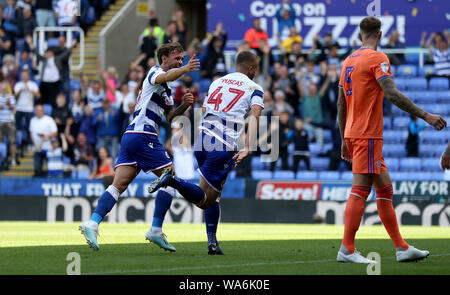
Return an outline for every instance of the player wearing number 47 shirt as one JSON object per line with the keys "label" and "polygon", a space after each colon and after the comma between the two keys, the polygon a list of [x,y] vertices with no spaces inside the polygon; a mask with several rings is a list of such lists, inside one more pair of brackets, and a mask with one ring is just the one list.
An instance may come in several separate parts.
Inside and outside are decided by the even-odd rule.
{"label": "player wearing number 47 shirt", "polygon": [[[217,79],[211,84],[203,105],[204,114],[199,134],[194,145],[195,156],[198,163],[200,178],[199,185],[206,194],[207,200],[201,208],[205,209],[205,220],[208,239],[208,254],[215,255],[224,255],[216,238],[216,233],[220,215],[219,201],[222,189],[227,177],[233,166],[239,165],[249,154],[255,140],[259,122],[259,117],[264,106],[263,101],[263,89],[253,81],[260,59],[254,54],[248,51],[241,51],[236,58],[236,72]],[[161,212],[168,210],[170,203],[156,202],[155,211]],[[241,136],[245,128],[244,117],[249,112],[247,133]],[[235,152],[239,147],[239,139],[243,136],[245,141],[242,150]]]}
{"label": "player wearing number 47 shirt", "polygon": [[383,97],[385,96],[395,105],[406,112],[423,119],[438,130],[445,128],[447,122],[440,116],[431,114],[418,107],[396,88],[390,69],[390,64],[386,54],[376,51],[381,35],[381,21],[374,17],[367,17],[361,21],[359,36],[363,44],[362,48],[356,51],[343,62],[339,86],[338,111],[338,117],[342,140],[342,159],[353,163],[353,184],[345,211],[345,225],[343,241],[337,256],[338,262],[367,263],[375,263],[360,254],[355,248],[355,236],[360,224],[364,211],[365,202],[371,191],[372,186],[375,186],[378,212],[381,220],[396,248],[396,257],[398,262],[405,262],[423,259],[429,255],[428,251],[419,250],[406,243],[401,236],[392,203],[393,186],[382,155],[383,139]]}

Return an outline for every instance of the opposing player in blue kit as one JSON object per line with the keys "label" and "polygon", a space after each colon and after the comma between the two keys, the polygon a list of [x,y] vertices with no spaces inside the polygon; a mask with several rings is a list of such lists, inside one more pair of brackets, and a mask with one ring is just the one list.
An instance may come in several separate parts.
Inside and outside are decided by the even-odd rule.
{"label": "opposing player in blue kit", "polygon": [[[214,81],[210,86],[207,96],[204,100],[203,107],[204,114],[199,134],[194,145],[195,156],[198,163],[200,177],[199,186],[205,193],[207,197],[206,202],[199,207],[205,210],[205,219],[208,241],[208,254],[215,255],[224,255],[216,238],[216,233],[220,215],[220,207],[219,203],[221,192],[227,177],[233,166],[239,165],[250,153],[255,143],[261,112],[264,107],[263,100],[263,88],[252,81],[258,68],[260,58],[249,51],[241,51],[236,58],[236,72],[229,74]],[[158,202],[158,198],[163,196],[158,193],[155,205],[155,214],[153,228],[160,228],[165,215],[170,206],[169,198],[166,198],[166,202]],[[161,187],[172,187],[178,190],[176,178],[168,174],[155,186],[155,190]],[[244,144],[242,149],[236,153],[239,146],[239,141],[246,125],[244,117],[248,114],[248,129],[244,137]]]}
{"label": "opposing player in blue kit", "polygon": [[[172,163],[163,146],[158,140],[159,126],[164,115],[169,124],[176,117],[184,113],[195,102],[192,93],[186,93],[180,106],[175,109],[170,89],[166,83],[177,79],[186,73],[199,70],[200,62],[193,56],[186,65],[182,66],[184,50],[178,42],[163,44],[157,51],[157,55],[160,66],[152,67],[144,80],[138,96],[133,119],[123,136],[121,141],[120,152],[115,164],[115,173],[113,184],[109,186],[99,199],[97,206],[90,220],[81,224],[80,229],[90,247],[96,251],[100,249],[97,240],[99,223],[113,207],[120,196],[134,179],[141,169],[146,173],[152,172],[159,177],[150,184],[149,191],[156,191],[155,188],[166,175],[172,175]],[[187,182],[176,177],[172,177],[171,185],[183,196],[189,201],[200,207],[206,202],[205,192],[198,186]],[[169,251],[176,251],[167,241],[161,227],[157,228],[158,222],[154,220],[152,229],[145,234],[146,239]],[[158,193],[156,200],[157,206],[169,202],[169,207],[175,190],[162,188]]]}

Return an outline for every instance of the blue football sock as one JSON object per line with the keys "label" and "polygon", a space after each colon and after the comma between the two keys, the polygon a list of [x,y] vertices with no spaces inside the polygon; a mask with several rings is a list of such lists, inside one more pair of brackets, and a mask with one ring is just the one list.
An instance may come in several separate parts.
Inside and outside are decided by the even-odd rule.
{"label": "blue football sock", "polygon": [[98,203],[96,208],[91,218],[91,221],[98,224],[103,220],[107,213],[109,213],[116,203],[117,199],[120,194],[116,188],[110,185],[107,189],[98,200]]}
{"label": "blue football sock", "polygon": [[162,228],[162,223],[163,225],[164,218],[171,205],[172,200],[173,198],[173,194],[169,193],[167,189],[160,189],[157,194],[156,196],[154,213],[152,225],[152,229],[157,228]]}
{"label": "blue football sock", "polygon": [[171,186],[177,190],[186,200],[192,203],[197,205],[205,199],[205,194],[204,192],[198,185],[192,184],[176,176],[174,176],[171,181],[170,186]]}
{"label": "blue football sock", "polygon": [[208,241],[208,245],[212,244],[213,243],[217,243],[216,234],[220,216],[220,206],[219,202],[214,202],[214,203],[211,207],[206,210],[205,211],[205,219],[206,229]]}

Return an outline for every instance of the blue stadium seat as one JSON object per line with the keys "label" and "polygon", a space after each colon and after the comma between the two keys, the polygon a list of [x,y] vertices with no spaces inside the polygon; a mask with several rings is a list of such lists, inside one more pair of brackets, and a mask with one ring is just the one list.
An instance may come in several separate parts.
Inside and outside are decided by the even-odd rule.
{"label": "blue stadium seat", "polygon": [[78,171],[77,174],[77,178],[80,179],[88,179],[90,172],[89,170],[84,170],[82,171]]}
{"label": "blue stadium seat", "polygon": [[272,179],[272,173],[271,171],[261,170],[255,170],[253,171],[252,172],[252,178],[253,178],[257,180]]}
{"label": "blue stadium seat", "polygon": [[407,129],[411,120],[409,117],[395,117],[393,123],[393,127],[396,129]]}
{"label": "blue stadium seat", "polygon": [[385,144],[383,147],[383,155],[385,155],[387,157],[405,157],[406,155],[406,153],[405,144]]}
{"label": "blue stadium seat", "polygon": [[436,78],[431,78],[430,81],[429,89],[432,90],[437,90],[448,91],[449,89],[449,81],[447,78],[443,78],[435,77]]}
{"label": "blue stadium seat", "polygon": [[408,172],[391,172],[389,173],[392,180],[397,181],[408,180],[409,178]]}
{"label": "blue stadium seat", "polygon": [[432,180],[438,181],[442,181],[446,179],[444,179],[444,175],[445,175],[443,171],[439,171],[441,172],[432,172],[430,173],[432,178]]}
{"label": "blue stadium seat", "polygon": [[401,143],[402,138],[399,135],[400,132],[396,130],[385,130],[383,133],[383,142],[387,144],[390,144]]}
{"label": "blue stadium seat", "polygon": [[408,172],[408,180],[425,181],[429,181],[433,180],[433,175],[430,173],[425,173],[418,171],[414,171],[416,172],[410,171],[412,172]]}
{"label": "blue stadium seat", "polygon": [[420,144],[419,147],[419,156],[422,157],[440,157],[446,146],[445,144]]}
{"label": "blue stadium seat", "polygon": [[399,108],[395,106],[392,106],[392,113],[394,117],[407,117],[408,115],[409,114]]}
{"label": "blue stadium seat", "polygon": [[70,89],[71,91],[76,90],[81,90],[81,85],[80,81],[73,79],[75,80],[71,80],[70,83]]}
{"label": "blue stadium seat", "polygon": [[409,78],[418,76],[417,75],[417,67],[414,65],[399,65],[397,69],[397,74],[395,74],[399,77],[409,77]]}
{"label": "blue stadium seat", "polygon": [[[236,172],[237,171],[234,170],[230,171],[228,178],[231,179],[235,179],[236,177]],[[198,173],[197,170],[196,172]]]}
{"label": "blue stadium seat", "polygon": [[428,144],[429,143],[434,144],[432,143],[443,144],[447,141],[446,140],[442,133],[435,130],[423,130],[419,135],[422,143]]}
{"label": "blue stadium seat", "polygon": [[52,111],[52,106],[49,104],[44,104],[43,106],[45,114],[49,116],[51,115]]}
{"label": "blue stadium seat", "polygon": [[252,170],[259,170],[263,169],[263,163],[261,161],[260,157],[254,156],[251,159],[251,166]]}
{"label": "blue stadium seat", "polygon": [[311,169],[318,171],[323,171],[328,169],[330,159],[328,158],[311,157],[310,160],[311,165]]}
{"label": "blue stadium seat", "polygon": [[427,90],[427,88],[428,84],[426,79],[424,78],[411,78],[406,80],[406,89],[410,91],[412,90],[417,91],[423,91]]}
{"label": "blue stadium seat", "polygon": [[391,129],[392,127],[392,121],[390,117],[384,117],[383,120],[383,128],[387,130],[387,129]]}
{"label": "blue stadium seat", "polygon": [[400,161],[400,171],[407,171],[405,172],[414,171],[421,171],[422,167],[421,169],[422,162],[420,158],[416,158],[410,157],[408,158],[401,158]]}
{"label": "blue stadium seat", "polygon": [[92,5],[90,8],[89,6],[88,12],[85,18],[85,20],[86,24],[90,25],[94,23],[95,21],[95,9]]}
{"label": "blue stadium seat", "polygon": [[406,90],[406,86],[407,80],[406,78],[395,78],[394,80],[397,87],[400,91],[404,91]]}
{"label": "blue stadium seat", "polygon": [[200,93],[204,93],[206,94],[208,90],[210,85],[213,82],[209,79],[201,79],[199,82],[199,91]]}
{"label": "blue stadium seat", "polygon": [[310,171],[306,170],[304,171],[298,171],[296,175],[296,179],[301,180],[318,180],[318,172],[316,171]]}
{"label": "blue stadium seat", "polygon": [[394,76],[394,78],[397,74],[397,66],[393,65],[391,65],[391,72]]}
{"label": "blue stadium seat", "polygon": [[[327,129],[323,129],[323,137],[324,143],[327,143],[332,142],[332,134],[331,130]],[[328,150],[324,148],[323,150],[324,152]]]}
{"label": "blue stadium seat", "polygon": [[450,103],[450,91],[436,91],[438,92],[433,92],[437,100],[437,102],[442,103]]}
{"label": "blue stadium seat", "polygon": [[415,100],[418,103],[434,103],[437,101],[437,97],[436,92],[430,91],[419,91],[414,94],[415,95],[417,96]]}
{"label": "blue stadium seat", "polygon": [[419,63],[419,55],[417,54],[406,54],[406,62],[407,64],[418,65]]}
{"label": "blue stadium seat", "polygon": [[[440,158],[436,157],[432,157],[434,158],[422,158],[422,167],[423,171],[428,172],[436,172],[441,171],[440,162]],[[427,172],[426,174],[428,174]]]}
{"label": "blue stadium seat", "polygon": [[331,143],[331,139],[329,143],[325,143],[323,147],[323,152],[325,153],[333,149],[333,144]]}
{"label": "blue stadium seat", "polygon": [[353,180],[353,175],[352,171],[344,171],[342,172],[341,172],[340,176],[340,180],[347,180],[345,181]]}
{"label": "blue stadium seat", "polygon": [[419,67],[418,70],[418,75],[421,77],[426,77],[428,75],[434,74],[435,70],[434,66],[432,65],[424,65],[423,67]]}
{"label": "blue stadium seat", "polygon": [[320,144],[314,143],[310,143],[309,145],[309,149],[312,156],[317,155],[321,153],[322,151],[322,146],[321,148]]}
{"label": "blue stadium seat", "polygon": [[7,154],[7,145],[5,143],[1,142],[0,143],[0,159],[2,159],[6,158]]}
{"label": "blue stadium seat", "polygon": [[384,158],[385,163],[388,170],[391,171],[399,171],[400,166],[400,162],[399,158]]}
{"label": "blue stadium seat", "polygon": [[294,179],[295,177],[295,175],[293,171],[287,170],[279,170],[281,171],[276,171],[273,175],[273,179]]}
{"label": "blue stadium seat", "polygon": [[318,175],[319,176],[319,180],[333,180],[335,181],[340,179],[340,172],[338,171],[320,171]]}

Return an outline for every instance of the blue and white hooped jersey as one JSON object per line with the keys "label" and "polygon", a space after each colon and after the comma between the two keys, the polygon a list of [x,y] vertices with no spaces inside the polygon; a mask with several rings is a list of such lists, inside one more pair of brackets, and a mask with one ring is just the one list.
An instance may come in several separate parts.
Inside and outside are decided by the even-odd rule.
{"label": "blue and white hooped jersey", "polygon": [[253,105],[258,105],[264,108],[263,97],[264,95],[262,87],[253,81],[246,75],[239,72],[235,72],[227,75],[216,80],[210,85],[207,95],[204,100],[203,106],[206,110],[201,126],[199,128],[212,135],[230,148],[234,148],[238,145],[238,140],[244,128],[245,120],[245,116]]}
{"label": "blue and white hooped jersey", "polygon": [[143,133],[158,136],[159,128],[165,112],[169,107],[174,105],[173,99],[171,96],[171,90],[167,84],[167,83],[156,84],[155,81],[157,76],[165,72],[158,66],[154,66],[149,71],[144,81],[138,96],[132,121],[128,127],[125,133]]}

